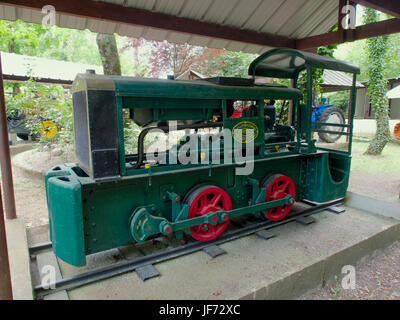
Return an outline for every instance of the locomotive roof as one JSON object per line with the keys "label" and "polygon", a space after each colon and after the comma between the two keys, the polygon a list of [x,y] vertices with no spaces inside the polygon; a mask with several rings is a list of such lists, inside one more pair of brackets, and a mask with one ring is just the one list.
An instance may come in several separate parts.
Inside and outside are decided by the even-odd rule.
{"label": "locomotive roof", "polygon": [[253,100],[269,98],[274,99],[291,99],[295,100],[303,98],[300,90],[282,86],[263,84],[264,85],[242,86],[229,86],[216,84],[208,81],[198,80],[191,81],[169,80],[154,79],[130,77],[116,76],[106,76],[87,73],[85,74],[78,74],[74,82],[72,89],[73,92],[91,90],[114,90],[118,96],[160,98],[207,99],[222,99]]}
{"label": "locomotive roof", "polygon": [[296,78],[300,72],[308,67],[333,70],[359,74],[360,72],[360,68],[354,64],[344,61],[334,59],[319,55],[287,48],[279,48],[268,51],[257,58],[251,63],[248,72],[249,75],[258,76],[280,78]]}

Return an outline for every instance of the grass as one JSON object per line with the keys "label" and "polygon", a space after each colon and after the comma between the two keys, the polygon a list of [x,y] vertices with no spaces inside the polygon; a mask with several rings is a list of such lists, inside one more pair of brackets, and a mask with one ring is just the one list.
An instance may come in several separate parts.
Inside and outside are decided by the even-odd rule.
{"label": "grass", "polygon": [[370,173],[383,172],[393,172],[400,173],[400,145],[395,143],[389,143],[384,149],[382,155],[376,156],[372,156],[364,154],[368,147],[370,141],[355,138],[353,141],[353,150],[352,157],[353,155],[351,170],[353,171],[372,172]]}

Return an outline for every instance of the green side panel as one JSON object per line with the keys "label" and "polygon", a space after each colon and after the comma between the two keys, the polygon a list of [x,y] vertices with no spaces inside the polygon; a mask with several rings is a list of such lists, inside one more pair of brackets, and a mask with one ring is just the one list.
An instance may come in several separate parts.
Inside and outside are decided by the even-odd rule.
{"label": "green side panel", "polygon": [[324,202],[345,196],[348,183],[348,175],[350,163],[350,156],[338,154],[322,152],[304,155],[294,154],[285,156],[277,154],[276,158],[255,160],[253,173],[248,176],[236,175],[236,165],[222,165],[211,167],[203,167],[154,173],[150,175],[137,175],[118,180],[95,182],[90,178],[80,175],[79,167],[62,166],[58,176],[49,171],[46,184],[50,221],[51,237],[56,255],[66,262],[78,266],[84,264],[86,255],[114,248],[135,242],[131,235],[129,227],[130,219],[137,208],[145,206],[155,208],[159,216],[173,222],[171,201],[167,196],[168,191],[176,194],[184,201],[192,189],[204,184],[216,185],[224,189],[230,196],[233,209],[247,207],[252,196],[252,188],[248,178],[263,182],[271,175],[278,173],[289,176],[294,182],[296,187],[296,200],[307,199],[319,202]]}
{"label": "green side panel", "polygon": [[299,174],[301,167],[301,160],[305,156],[295,155],[282,158],[256,161],[253,174],[249,176],[239,176],[235,174],[235,166],[225,165],[211,168],[207,167],[193,169],[179,170],[154,174],[150,176],[133,176],[124,179],[105,182],[91,183],[82,183],[82,199],[84,204],[83,209],[86,250],[86,255],[135,242],[130,234],[129,223],[131,216],[138,207],[145,206],[155,206],[162,217],[172,221],[172,211],[171,201],[166,198],[167,191],[176,193],[184,201],[190,190],[202,184],[209,184],[216,185],[224,189],[229,195],[232,201],[233,208],[247,207],[252,194],[252,189],[248,181],[248,177],[262,181],[272,173],[281,173],[291,177],[299,191],[299,195],[302,194]]}
{"label": "green side panel", "polygon": [[319,202],[325,202],[344,197],[345,198],[349,182],[349,176],[351,161],[351,157],[345,154],[329,153],[324,153],[313,155],[308,157],[306,165],[306,174],[305,178],[306,192],[305,198],[312,201]]}
{"label": "green side panel", "polygon": [[85,248],[83,222],[81,188],[80,182],[71,175],[68,168],[63,166],[58,166],[64,169],[56,173],[52,169],[46,176],[46,186],[47,202],[49,214],[50,234],[50,239],[52,243],[54,252],[59,258],[68,263],[75,266],[80,266],[85,265]]}

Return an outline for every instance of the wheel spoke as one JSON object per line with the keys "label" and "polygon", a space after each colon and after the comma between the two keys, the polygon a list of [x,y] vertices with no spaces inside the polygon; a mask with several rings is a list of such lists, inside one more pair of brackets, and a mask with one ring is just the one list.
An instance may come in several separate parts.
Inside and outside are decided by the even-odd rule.
{"label": "wheel spoke", "polygon": [[288,181],[287,181],[283,183],[281,188],[280,189],[283,193],[287,188],[288,187],[290,182]]}
{"label": "wheel spoke", "polygon": [[199,203],[200,201],[200,209],[202,209],[208,205],[208,200],[206,196],[202,196],[204,197],[201,197]]}
{"label": "wheel spoke", "polygon": [[221,200],[222,196],[222,194],[218,194],[216,197],[215,195],[212,201],[212,206],[215,207],[216,207],[220,200]]}

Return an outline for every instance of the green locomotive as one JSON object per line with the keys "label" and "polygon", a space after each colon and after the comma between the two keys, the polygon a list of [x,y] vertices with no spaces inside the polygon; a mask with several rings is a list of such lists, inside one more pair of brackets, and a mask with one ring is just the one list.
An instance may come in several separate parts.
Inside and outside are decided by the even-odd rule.
{"label": "green locomotive", "polygon": [[[50,236],[55,254],[64,261],[76,266],[85,265],[87,255],[132,243],[139,243],[156,236],[173,234],[180,239],[187,233],[199,241],[210,241],[223,233],[233,218],[243,215],[252,215],[274,221],[285,219],[295,202],[305,199],[317,202],[325,202],[344,197],[348,186],[351,156],[352,125],[355,107],[355,83],[359,68],[349,63],[290,49],[274,49],[258,57],[249,67],[250,79],[228,78],[215,78],[190,81],[161,80],[97,75],[90,73],[78,75],[73,86],[74,125],[76,154],[79,164],[64,164],[52,168],[45,177],[50,226]],[[332,124],[347,128],[341,134],[348,138],[348,150],[334,150],[318,147],[312,135],[313,131],[330,132],[329,127],[311,121],[312,105],[312,69],[331,69],[353,74],[351,107],[347,124]],[[165,150],[149,154],[144,151],[145,136],[153,130],[166,133],[177,130],[190,130],[196,133],[185,137]],[[138,153],[126,155],[124,136],[124,115],[128,111],[133,122],[144,128],[138,139]],[[292,102],[291,126],[280,124],[273,103],[265,103],[274,100]],[[256,76],[292,79],[293,88],[270,84],[255,84]],[[303,96],[296,83],[302,71],[307,73],[307,104],[300,104]],[[212,134],[198,134],[205,128],[213,129]]]}

